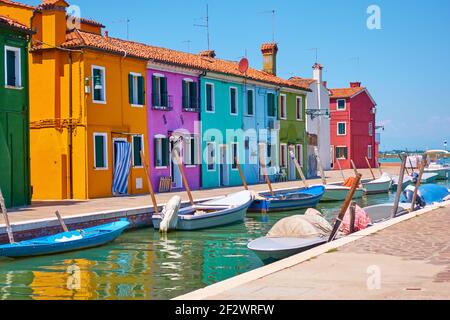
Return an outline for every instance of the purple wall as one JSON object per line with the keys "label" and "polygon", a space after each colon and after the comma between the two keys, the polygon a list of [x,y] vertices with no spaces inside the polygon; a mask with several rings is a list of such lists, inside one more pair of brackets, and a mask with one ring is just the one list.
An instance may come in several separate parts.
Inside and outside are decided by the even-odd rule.
{"label": "purple wall", "polygon": [[[150,69],[147,69],[147,87],[148,121],[149,160],[151,168],[151,182],[156,193],[159,189],[160,178],[172,176],[170,166],[166,168],[156,168],[154,157],[154,139],[156,135],[163,135],[169,139],[171,132],[186,130],[193,134],[197,134],[194,131],[194,123],[199,120],[200,116],[199,112],[191,112],[183,111],[182,104],[182,97],[183,93],[182,86],[184,79],[191,79],[197,83],[197,91],[199,88],[199,81],[198,77],[181,74]],[[167,80],[167,91],[169,96],[171,96],[171,103],[172,109],[167,111],[157,110],[153,109],[152,93],[152,81],[154,73],[164,75]],[[190,188],[195,190],[200,188],[200,165],[194,166],[184,166],[184,171],[189,184]],[[184,147],[181,155],[184,160]]]}

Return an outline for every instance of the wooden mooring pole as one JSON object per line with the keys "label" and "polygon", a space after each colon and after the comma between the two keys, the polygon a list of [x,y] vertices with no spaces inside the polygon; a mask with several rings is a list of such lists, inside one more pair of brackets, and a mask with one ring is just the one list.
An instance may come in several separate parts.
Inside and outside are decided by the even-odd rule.
{"label": "wooden mooring pole", "polygon": [[183,166],[177,150],[175,149],[173,149],[173,153],[176,163],[177,164],[182,176],[183,182],[190,201],[191,205],[195,205],[194,201],[188,182],[184,172]]}
{"label": "wooden mooring pole", "polygon": [[150,174],[150,168],[147,164],[145,160],[145,157],[143,152],[141,149],[140,153],[142,165],[143,165],[146,177],[148,184],[150,194],[154,210],[153,216],[159,213],[159,210],[158,205],[156,199],[151,181]]}
{"label": "wooden mooring pole", "polygon": [[346,179],[343,171],[342,167],[338,158],[336,158],[336,163],[337,161],[338,167],[339,169],[344,182],[345,182]]}
{"label": "wooden mooring pole", "polygon": [[64,232],[69,232],[69,230],[66,225],[64,221],[61,216],[59,211],[56,211],[55,214],[58,219],[61,226]]}
{"label": "wooden mooring pole", "polygon": [[369,169],[370,169],[371,174],[374,180],[376,180],[376,177],[370,164],[370,162],[368,158],[366,156],[365,159]]}
{"label": "wooden mooring pole", "polygon": [[248,191],[249,189],[246,181],[245,176],[243,172],[237,157],[234,158],[234,159],[236,166],[237,167],[245,189],[246,190]]}
{"label": "wooden mooring pole", "polygon": [[323,185],[327,185],[327,183],[326,176],[324,171],[322,162],[320,156],[318,147],[314,147],[315,154],[321,175],[322,183]]}
{"label": "wooden mooring pole", "polygon": [[413,212],[415,211],[415,203],[417,199],[419,188],[421,184],[421,182],[426,165],[426,155],[424,155],[420,166],[419,176],[417,181],[416,184],[414,192],[410,210]]}
{"label": "wooden mooring pole", "polygon": [[7,211],[3,195],[0,187],[0,209],[4,217],[5,222],[10,244],[14,244],[15,242],[12,227],[11,227]]}
{"label": "wooden mooring pole", "polygon": [[291,150],[290,152],[291,160],[293,161],[298,172],[305,187],[305,188],[309,188],[309,186],[307,182],[306,178],[303,172],[302,168],[296,158],[295,155],[294,151]]}
{"label": "wooden mooring pole", "polygon": [[403,182],[405,173],[406,163],[407,158],[406,154],[401,154],[400,156],[402,163],[401,161],[401,166],[400,170],[398,183],[396,196],[394,204],[394,207],[391,216],[392,219],[396,217],[398,210],[401,197],[403,190]]}

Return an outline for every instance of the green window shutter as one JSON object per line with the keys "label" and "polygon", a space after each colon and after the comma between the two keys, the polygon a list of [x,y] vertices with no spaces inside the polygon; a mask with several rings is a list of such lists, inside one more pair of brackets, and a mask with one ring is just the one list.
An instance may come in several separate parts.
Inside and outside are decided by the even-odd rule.
{"label": "green window shutter", "polygon": [[193,138],[191,140],[191,164],[194,165],[196,164],[196,138],[194,135]]}
{"label": "green window shutter", "polygon": [[140,136],[134,136],[133,139],[133,149],[134,155],[133,153],[134,159],[134,166],[138,166],[136,167],[142,166],[142,161],[140,155],[140,153],[142,149],[142,137]]}
{"label": "green window shutter", "polygon": [[206,105],[207,111],[213,111],[212,96],[212,85],[208,84],[206,86],[206,101],[207,107]]}
{"label": "green window shutter", "polygon": [[164,77],[160,79],[161,83],[161,102],[162,106],[167,107],[168,107],[168,103],[167,88],[167,79],[168,78]]}
{"label": "green window shutter", "polygon": [[95,137],[95,168],[104,168],[106,167],[105,163],[104,144],[104,136],[100,136],[98,135],[96,136]]}
{"label": "green window shutter", "polygon": [[169,164],[169,142],[168,144],[169,140],[167,138],[163,138],[165,139],[162,139],[162,166],[168,166]]}
{"label": "green window shutter", "polygon": [[129,103],[131,104],[135,104],[134,97],[134,76],[131,74],[130,73],[128,77],[129,79]]}
{"label": "green window shutter", "polygon": [[252,90],[248,90],[247,93],[247,114],[249,115],[253,115],[254,111],[253,101],[254,102],[253,92]]}
{"label": "green window shutter", "polygon": [[187,99],[187,88],[188,82],[184,80],[182,80],[182,107],[184,108],[188,108],[189,106]]}
{"label": "green window shutter", "polygon": [[[93,81],[94,91],[94,100],[99,101],[103,100],[102,99],[102,90],[98,89],[95,89],[95,85],[96,81],[102,82],[101,70],[99,69],[94,69],[94,73],[93,71],[94,77]],[[104,85],[103,82],[102,85]],[[98,79],[100,80],[95,80]]]}
{"label": "green window shutter", "polygon": [[190,107],[195,109],[198,108],[197,97],[198,93],[197,88],[197,83],[195,82],[191,82],[190,85],[189,90],[190,88]]}
{"label": "green window shutter", "polygon": [[155,137],[153,141],[154,143],[154,154],[153,152],[154,160],[154,166],[157,167],[161,165],[158,162],[158,139],[156,138]]}
{"label": "green window shutter", "polygon": [[152,104],[153,106],[157,106],[158,104],[158,97],[160,93],[158,92],[157,91],[157,86],[156,81],[157,83],[157,78],[154,76],[152,76]]}
{"label": "green window shutter", "polygon": [[16,56],[14,51],[7,51],[7,85],[10,86],[16,86]]}
{"label": "green window shutter", "polygon": [[274,95],[271,93],[269,93],[267,97],[268,97],[268,115],[272,117],[275,116],[274,111]]}
{"label": "green window shutter", "polygon": [[138,104],[141,105],[145,105],[145,80],[143,76],[139,76],[138,79]]}

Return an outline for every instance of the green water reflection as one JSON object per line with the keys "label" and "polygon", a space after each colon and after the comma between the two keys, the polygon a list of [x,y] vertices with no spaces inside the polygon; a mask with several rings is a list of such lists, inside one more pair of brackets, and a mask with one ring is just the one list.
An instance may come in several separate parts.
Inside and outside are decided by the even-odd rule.
{"label": "green water reflection", "polygon": [[[245,247],[250,240],[265,235],[275,222],[284,217],[302,212],[291,212],[264,216],[256,214],[249,215],[244,223],[200,232],[178,232],[169,234],[165,239],[150,228],[126,233],[113,243],[99,248],[59,255],[20,260],[0,259],[0,299],[168,299],[217,282],[221,281],[257,268],[263,265],[255,255]],[[394,194],[385,194],[361,199],[359,205],[365,206],[393,201]],[[338,209],[339,203],[320,204],[319,208],[329,220],[333,220]]]}

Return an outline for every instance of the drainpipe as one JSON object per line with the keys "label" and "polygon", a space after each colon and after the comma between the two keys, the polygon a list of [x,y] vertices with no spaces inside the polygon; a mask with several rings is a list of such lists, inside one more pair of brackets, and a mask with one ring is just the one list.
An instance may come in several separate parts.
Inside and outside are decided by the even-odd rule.
{"label": "drainpipe", "polygon": [[202,132],[203,128],[201,116],[202,108],[201,104],[202,98],[201,100],[202,94],[202,83],[201,78],[206,77],[207,73],[206,71],[202,71],[202,72],[199,76],[199,86],[198,84],[199,90],[199,99],[198,103],[199,107],[199,120],[201,128],[201,130],[199,133],[200,153],[200,157],[201,161],[199,165],[200,168],[199,173],[199,185],[200,189],[203,189],[203,162],[204,164],[203,158],[204,150],[202,149],[203,143],[203,136]]}
{"label": "drainpipe", "polygon": [[68,144],[69,152],[69,187],[70,199],[74,199],[73,186],[73,88],[72,69],[73,65],[72,52],[69,52],[69,95],[69,146]]}

